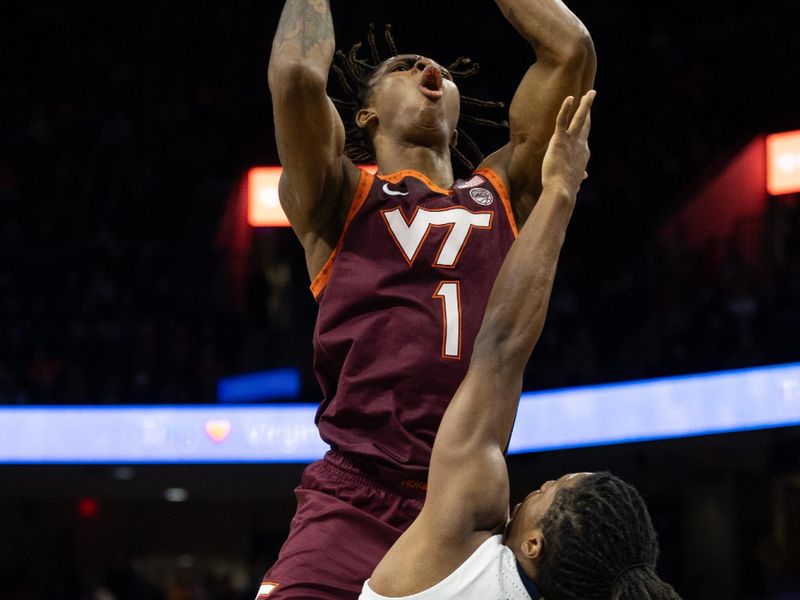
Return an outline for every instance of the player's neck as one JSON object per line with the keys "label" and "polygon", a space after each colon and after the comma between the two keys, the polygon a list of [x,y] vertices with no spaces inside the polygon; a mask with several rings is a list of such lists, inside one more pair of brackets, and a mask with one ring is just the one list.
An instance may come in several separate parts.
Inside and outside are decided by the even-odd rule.
{"label": "player's neck", "polygon": [[380,174],[388,174],[403,170],[413,170],[424,174],[437,186],[447,189],[453,185],[454,180],[449,148],[434,148],[397,142],[386,141],[376,145],[377,160]]}

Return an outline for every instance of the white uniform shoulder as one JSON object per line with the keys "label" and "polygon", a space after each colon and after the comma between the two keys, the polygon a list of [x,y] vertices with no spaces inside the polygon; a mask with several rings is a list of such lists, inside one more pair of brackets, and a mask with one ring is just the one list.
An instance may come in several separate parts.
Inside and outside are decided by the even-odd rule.
{"label": "white uniform shoulder", "polygon": [[378,594],[371,590],[368,580],[364,585],[359,600],[528,600],[532,600],[520,577],[513,552],[503,544],[501,535],[494,535],[479,546],[471,556],[446,578],[427,590],[401,598],[389,598]]}

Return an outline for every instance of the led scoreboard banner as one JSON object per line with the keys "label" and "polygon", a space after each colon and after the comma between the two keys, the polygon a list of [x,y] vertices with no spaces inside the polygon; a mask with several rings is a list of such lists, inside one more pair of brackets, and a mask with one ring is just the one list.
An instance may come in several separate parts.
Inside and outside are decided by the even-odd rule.
{"label": "led scoreboard banner", "polygon": [[[0,463],[12,464],[151,463],[306,463],[322,457],[327,448],[313,423],[317,405],[303,404],[251,406],[45,407],[0,407]],[[800,363],[787,365],[605,385],[523,393],[509,452],[517,454],[587,446],[613,444],[800,425]]]}

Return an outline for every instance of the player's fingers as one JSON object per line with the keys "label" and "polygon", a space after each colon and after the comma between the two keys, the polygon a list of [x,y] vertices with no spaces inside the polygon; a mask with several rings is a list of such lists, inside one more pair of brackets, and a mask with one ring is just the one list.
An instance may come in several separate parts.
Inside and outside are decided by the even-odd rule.
{"label": "player's fingers", "polygon": [[582,131],[586,118],[588,115],[595,95],[594,90],[590,90],[581,98],[580,103],[572,118],[567,132],[574,135]]}
{"label": "player's fingers", "polygon": [[581,130],[580,136],[584,139],[588,139],[589,134],[591,126],[591,112],[589,112],[585,120]]}
{"label": "player's fingers", "polygon": [[556,124],[556,131],[561,130],[565,130],[568,128],[570,121],[570,115],[574,101],[574,96],[568,96],[562,103],[562,105],[557,117]]}
{"label": "player's fingers", "polygon": [[574,134],[580,132],[582,129],[585,121],[590,109],[596,93],[594,90],[589,90],[582,98],[579,106],[568,128],[568,133]]}

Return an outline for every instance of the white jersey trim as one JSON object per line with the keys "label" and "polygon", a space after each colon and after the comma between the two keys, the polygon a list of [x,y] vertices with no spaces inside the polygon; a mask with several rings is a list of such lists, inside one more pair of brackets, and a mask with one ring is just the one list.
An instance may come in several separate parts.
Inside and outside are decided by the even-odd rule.
{"label": "white jersey trim", "polygon": [[359,600],[518,600],[531,600],[517,571],[516,560],[511,550],[503,544],[501,535],[496,535],[487,539],[459,567],[443,580],[426,590],[407,596],[393,598],[381,595],[373,591],[369,585],[369,579],[365,582]]}

